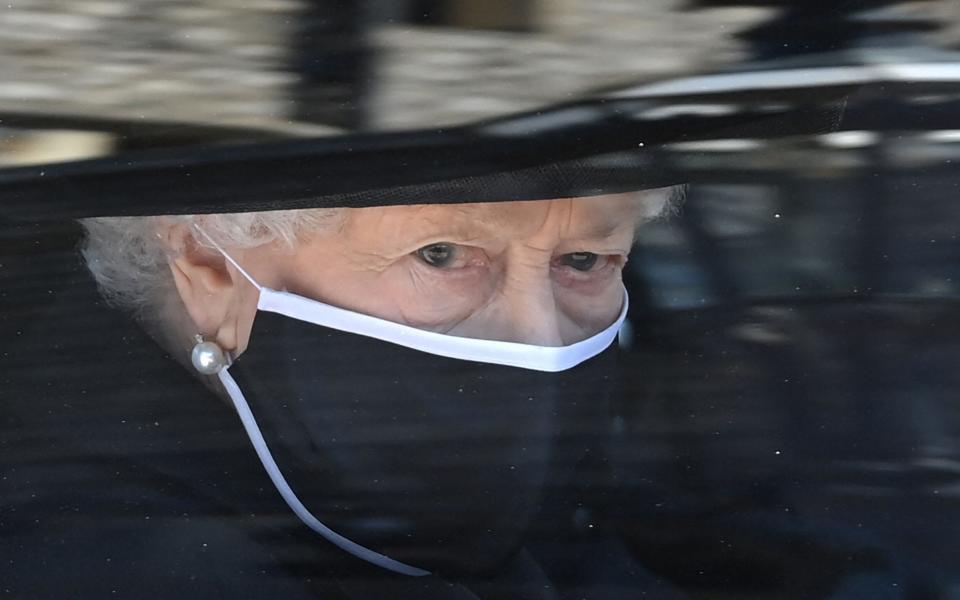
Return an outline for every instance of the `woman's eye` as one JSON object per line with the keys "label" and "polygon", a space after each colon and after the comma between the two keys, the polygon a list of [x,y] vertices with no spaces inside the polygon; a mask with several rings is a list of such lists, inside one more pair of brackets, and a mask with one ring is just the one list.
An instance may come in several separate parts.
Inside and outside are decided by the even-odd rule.
{"label": "woman's eye", "polygon": [[563,266],[571,267],[576,270],[585,272],[593,269],[598,263],[600,256],[594,253],[588,252],[576,252],[562,255],[560,261]]}
{"label": "woman's eye", "polygon": [[444,268],[452,266],[457,257],[457,249],[454,244],[444,243],[439,243],[426,246],[417,250],[415,253],[420,260],[431,267],[440,268]]}

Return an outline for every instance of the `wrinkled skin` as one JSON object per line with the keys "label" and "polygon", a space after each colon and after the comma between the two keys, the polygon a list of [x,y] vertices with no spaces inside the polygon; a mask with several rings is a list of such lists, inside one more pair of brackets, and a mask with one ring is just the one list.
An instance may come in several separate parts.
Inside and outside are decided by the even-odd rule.
{"label": "wrinkled skin", "polygon": [[[663,196],[624,194],[590,198],[461,205],[424,205],[348,209],[338,228],[305,236],[293,250],[276,243],[251,249],[225,248],[261,285],[289,291],[347,309],[422,328],[454,335],[554,346],[573,343],[597,333],[614,321],[622,305],[621,273],[639,224],[652,212],[650,203],[663,204]],[[169,225],[159,233],[178,252],[171,254],[170,264],[179,294],[197,331],[217,341],[224,348],[239,353],[246,347],[256,310],[258,290],[217,253],[196,243],[186,225]]]}

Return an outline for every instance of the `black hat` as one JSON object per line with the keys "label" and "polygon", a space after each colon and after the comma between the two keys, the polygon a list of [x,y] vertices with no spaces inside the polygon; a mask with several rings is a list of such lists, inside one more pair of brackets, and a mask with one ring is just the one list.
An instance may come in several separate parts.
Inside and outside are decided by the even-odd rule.
{"label": "black hat", "polygon": [[[292,67],[298,79],[290,94],[300,120],[289,127],[276,118],[269,127],[227,126],[202,109],[181,122],[105,116],[108,105],[82,117],[8,111],[2,126],[110,129],[119,142],[110,156],[72,162],[0,168],[0,221],[27,221],[104,216],[217,213],[307,208],[536,199],[583,196],[672,185],[748,172],[756,176],[758,165],[742,156],[726,167],[713,164],[709,175],[695,155],[733,148],[768,156],[771,142],[844,129],[934,129],[948,126],[956,107],[947,100],[925,104],[923,114],[903,109],[913,99],[955,87],[960,78],[950,56],[914,53],[872,62],[873,54],[813,53],[779,56],[702,75],[673,78],[613,69],[603,79],[629,82],[551,104],[551,93],[534,94],[538,108],[467,122],[443,117],[444,126],[425,126],[429,118],[409,121],[419,128],[379,127],[359,109],[376,103],[378,91],[365,26],[406,19],[420,27],[418,37],[393,40],[400,53],[420,52],[423,71],[452,57],[464,63],[453,70],[465,81],[480,81],[503,65],[487,66],[482,57],[507,61],[506,69],[526,65],[527,73],[535,73],[541,63],[516,55],[518,36],[537,34],[530,13],[502,7],[483,12],[484,19],[462,12],[390,10],[377,18],[356,10],[326,10],[317,2],[287,44],[296,52]],[[490,29],[481,35],[466,27],[461,34],[423,29],[424,25],[460,23]],[[446,93],[440,80],[413,97],[433,107]],[[652,32],[649,39],[627,41],[619,48],[654,48],[658,39]],[[389,77],[390,58],[382,58],[380,74]],[[858,15],[857,10],[839,10],[835,17]],[[604,66],[592,58],[583,64],[597,70]],[[479,102],[498,100],[496,89]],[[759,165],[759,172],[770,173],[769,161]],[[740,25],[756,27],[756,18]],[[418,81],[430,81],[428,71]]]}

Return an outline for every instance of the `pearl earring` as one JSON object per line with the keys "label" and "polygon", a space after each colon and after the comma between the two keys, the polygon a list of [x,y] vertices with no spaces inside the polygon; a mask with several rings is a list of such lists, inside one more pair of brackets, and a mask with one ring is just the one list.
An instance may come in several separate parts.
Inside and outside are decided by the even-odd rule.
{"label": "pearl earring", "polygon": [[200,373],[206,375],[212,375],[217,373],[229,365],[229,357],[217,343],[212,341],[204,341],[202,335],[195,335],[196,344],[193,348],[191,354],[191,362],[195,369]]}

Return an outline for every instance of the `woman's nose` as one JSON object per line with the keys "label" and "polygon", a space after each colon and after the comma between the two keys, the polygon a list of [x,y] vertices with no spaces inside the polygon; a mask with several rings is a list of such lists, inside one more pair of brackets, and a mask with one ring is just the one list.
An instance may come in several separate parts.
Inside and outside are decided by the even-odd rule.
{"label": "woman's nose", "polygon": [[564,341],[561,331],[562,316],[553,294],[552,285],[545,286],[513,285],[498,291],[493,299],[481,310],[475,313],[448,333],[462,336],[543,346],[563,346]]}
{"label": "woman's nose", "polygon": [[535,275],[519,276],[508,282],[504,287],[501,297],[503,304],[502,309],[498,312],[502,318],[500,325],[501,339],[514,342],[544,346],[562,346],[564,342],[561,331],[562,315],[556,299],[554,288],[548,274],[536,273]]}

